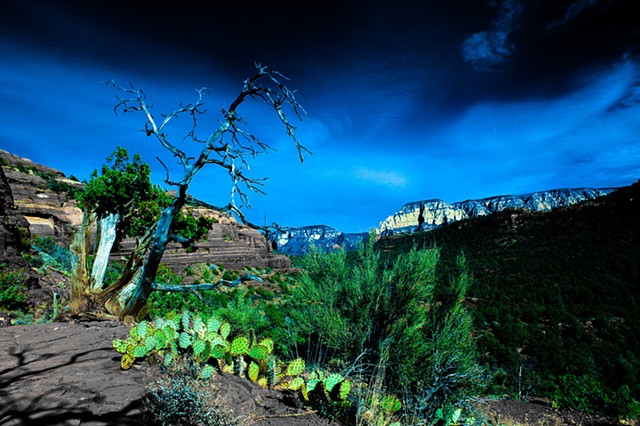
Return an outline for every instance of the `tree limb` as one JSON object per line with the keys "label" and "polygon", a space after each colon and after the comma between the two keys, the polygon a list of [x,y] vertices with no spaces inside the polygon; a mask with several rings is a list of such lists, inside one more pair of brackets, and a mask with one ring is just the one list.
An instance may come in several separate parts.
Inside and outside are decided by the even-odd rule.
{"label": "tree limb", "polygon": [[222,279],[215,283],[209,283],[185,285],[176,285],[156,283],[154,282],[152,286],[153,291],[178,292],[191,292],[196,291],[217,290],[219,287],[224,286],[234,287],[246,281],[252,281],[264,282],[260,277],[251,274],[247,274],[237,278],[237,279],[233,281]]}

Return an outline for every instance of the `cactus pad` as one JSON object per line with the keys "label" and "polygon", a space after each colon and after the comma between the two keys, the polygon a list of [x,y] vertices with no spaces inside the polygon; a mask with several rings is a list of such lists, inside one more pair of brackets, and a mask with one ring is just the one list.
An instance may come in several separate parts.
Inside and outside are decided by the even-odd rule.
{"label": "cactus pad", "polygon": [[323,380],[324,379],[324,375],[322,371],[320,370],[314,370],[309,376],[309,381],[313,380],[317,380],[319,382]]}
{"label": "cactus pad", "polygon": [[224,358],[226,353],[224,346],[220,345],[214,345],[211,350],[211,355],[213,358],[220,359]]}
{"label": "cactus pad", "polygon": [[325,388],[327,392],[332,392],[334,386],[341,382],[344,378],[339,374],[331,374],[323,380],[323,383]]}
{"label": "cactus pad", "polygon": [[248,377],[251,381],[256,382],[258,378],[259,372],[259,366],[255,362],[251,362],[248,369]]}
{"label": "cactus pad", "polygon": [[345,400],[351,389],[351,384],[349,380],[345,379],[340,383],[339,388],[339,397],[341,400]]}
{"label": "cactus pad", "polygon": [[129,369],[133,364],[135,359],[134,357],[128,354],[124,354],[121,360],[121,368],[125,370]]}
{"label": "cactus pad", "polygon": [[167,336],[163,330],[159,329],[157,329],[154,334],[155,340],[156,340],[156,344],[155,348],[156,350],[160,350],[166,348],[168,344],[168,340]]}
{"label": "cactus pad", "polygon": [[231,328],[230,324],[226,322],[225,322],[221,324],[220,329],[220,334],[224,340],[228,338]]}
{"label": "cactus pad", "polygon": [[309,379],[306,386],[308,391],[309,392],[310,392],[314,391],[318,384],[321,383],[321,380],[315,379]]}
{"label": "cactus pad", "polygon": [[218,333],[216,332],[218,331],[207,331],[207,332],[204,336],[204,340],[206,340],[212,342],[216,339],[218,339],[222,340],[222,339]]}
{"label": "cactus pad", "polygon": [[291,361],[287,368],[286,372],[285,374],[289,376],[297,376],[301,374],[304,370],[305,369],[305,365],[304,361],[300,358],[294,359],[296,360]]}
{"label": "cactus pad", "polygon": [[200,372],[198,376],[201,379],[207,380],[214,374],[215,370],[213,366],[209,365],[205,365],[203,369]]}
{"label": "cactus pad", "polygon": [[163,358],[163,366],[167,367],[168,366],[172,363],[173,359],[173,357],[171,353],[169,352],[165,354]]}
{"label": "cactus pad", "polygon": [[156,348],[157,340],[154,335],[150,335],[145,338],[143,342],[147,352],[149,352],[155,349]]}
{"label": "cactus pad", "polygon": [[136,327],[136,333],[138,337],[142,338],[146,338],[148,330],[146,321],[141,321]]}
{"label": "cactus pad", "polygon": [[210,317],[207,321],[207,328],[208,332],[213,332],[218,333],[219,330],[221,326],[221,321],[214,317]]}
{"label": "cactus pad", "polygon": [[249,340],[245,337],[241,336],[234,339],[231,344],[230,351],[230,355],[234,357],[237,356],[246,354],[249,348]]}
{"label": "cactus pad", "polygon": [[267,347],[269,352],[267,353],[272,353],[274,348],[274,343],[272,339],[267,338],[262,340],[258,343],[262,346],[263,346]]}
{"label": "cactus pad", "polygon": [[189,334],[185,332],[181,332],[180,335],[179,340],[179,344],[180,348],[185,349],[191,345],[191,338]]}
{"label": "cactus pad", "polygon": [[299,377],[295,377],[290,383],[289,382],[288,389],[293,390],[300,390],[304,385],[304,380],[302,377],[298,376]]}
{"label": "cactus pad", "polygon": [[191,316],[190,312],[185,310],[182,315],[181,318],[181,325],[183,330],[185,330],[189,328],[189,324],[190,322]]}
{"label": "cactus pad", "polygon": [[261,344],[257,345],[255,345],[248,351],[247,355],[254,359],[258,360],[262,360],[266,358],[269,354],[270,353],[269,349]]}
{"label": "cactus pad", "polygon": [[128,345],[129,345],[127,341],[124,341],[119,339],[115,339],[112,344],[113,344],[114,349],[118,352],[123,354],[127,352]]}
{"label": "cactus pad", "polygon": [[199,333],[204,333],[205,329],[205,324],[201,317],[197,314],[193,319],[193,329],[196,333],[201,334]]}
{"label": "cactus pad", "polygon": [[142,358],[146,356],[148,352],[147,348],[143,345],[139,346],[135,346],[132,354],[134,358]]}
{"label": "cactus pad", "polygon": [[205,341],[201,340],[193,340],[192,345],[193,351],[195,356],[198,357],[207,349],[207,345]]}

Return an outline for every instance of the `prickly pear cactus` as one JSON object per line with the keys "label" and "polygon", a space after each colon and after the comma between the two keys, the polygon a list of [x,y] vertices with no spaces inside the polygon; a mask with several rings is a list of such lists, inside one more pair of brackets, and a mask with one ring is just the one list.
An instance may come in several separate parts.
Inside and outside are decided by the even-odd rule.
{"label": "prickly pear cactus", "polygon": [[257,344],[252,347],[247,353],[248,356],[256,360],[264,360],[271,352],[268,347],[261,344]]}
{"label": "prickly pear cactus", "polygon": [[290,362],[285,373],[285,375],[290,376],[296,376],[301,375],[305,368],[305,364],[304,362],[301,358],[297,358]]}
{"label": "prickly pear cactus", "polygon": [[249,340],[245,337],[237,337],[232,341],[230,349],[230,355],[233,357],[240,356],[246,354],[249,348]]}
{"label": "prickly pear cactus", "polygon": [[341,382],[343,379],[342,375],[336,374],[331,374],[323,380],[323,386],[327,393],[331,393],[333,390],[334,386]]}
{"label": "prickly pear cactus", "polygon": [[231,342],[227,340],[231,333],[231,325],[214,317],[205,318],[185,310],[181,315],[169,318],[158,318],[152,322],[142,321],[130,329],[127,340],[113,340],[113,348],[122,354],[121,365],[124,370],[130,368],[137,359],[143,358],[152,353],[159,355],[163,365],[168,366],[185,354],[192,354],[197,362],[203,366],[197,375],[201,379],[209,379],[216,370],[244,377],[264,387],[279,389],[288,389],[301,392],[306,401],[310,392],[319,391],[330,399],[335,397],[345,400],[351,388],[350,382],[338,374],[325,375],[319,370],[310,373],[305,381],[303,375],[306,365],[300,357],[287,364],[279,363],[273,355],[274,343],[272,339],[258,340],[252,331],[249,338],[242,336],[235,337]]}
{"label": "prickly pear cactus", "polygon": [[252,361],[251,363],[250,361],[249,367],[247,373],[248,377],[251,381],[256,382],[258,379],[260,369],[259,365]]}

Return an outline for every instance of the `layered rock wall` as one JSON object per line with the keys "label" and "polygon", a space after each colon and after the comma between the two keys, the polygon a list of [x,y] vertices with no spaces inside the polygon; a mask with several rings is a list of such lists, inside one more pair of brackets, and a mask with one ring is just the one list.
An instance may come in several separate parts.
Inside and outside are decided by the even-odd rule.
{"label": "layered rock wall", "polygon": [[304,254],[313,248],[324,251],[342,248],[346,250],[355,250],[366,237],[368,233],[344,233],[325,225],[316,225],[273,232],[269,235],[269,239],[272,243],[275,249],[282,253],[296,255]]}
{"label": "layered rock wall", "polygon": [[9,184],[2,167],[0,165],[0,271],[6,268],[12,270],[26,267],[26,263],[21,256],[21,252],[24,247],[24,240],[29,238],[29,224],[23,216],[16,209]]}
{"label": "layered rock wall", "polygon": [[[66,192],[57,192],[50,189],[48,180],[43,177],[54,178],[57,182],[79,186],[83,184],[66,178],[62,172],[0,150],[0,161],[4,169],[9,194],[12,194],[12,204],[25,221],[23,225],[34,235],[53,238],[60,245],[69,246],[73,232],[82,225],[82,212],[78,207],[76,201],[68,198]],[[270,244],[260,232],[239,223],[235,219],[206,208],[194,208],[194,214],[217,218],[216,222],[204,240],[198,243],[199,249],[193,253],[187,253],[179,244],[170,244],[162,259],[179,272],[191,264],[207,262],[218,265],[223,265],[228,269],[241,269],[246,266],[254,267],[289,268],[291,264],[288,257],[272,253]],[[120,254],[115,252],[111,259],[120,259],[127,249],[133,247],[133,240],[124,240]]]}
{"label": "layered rock wall", "polygon": [[508,209],[522,209],[534,212],[541,212],[572,205],[608,194],[616,188],[579,188],[577,189],[560,189],[536,192],[522,195],[508,195],[451,203],[439,199],[422,201],[405,204],[398,211],[381,222],[377,232],[382,236],[389,235],[425,231],[456,221],[483,216]]}

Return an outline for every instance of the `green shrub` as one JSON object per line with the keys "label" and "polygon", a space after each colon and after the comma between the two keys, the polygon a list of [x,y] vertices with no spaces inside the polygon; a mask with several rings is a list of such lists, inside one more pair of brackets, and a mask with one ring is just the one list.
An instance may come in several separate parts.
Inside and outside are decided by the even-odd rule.
{"label": "green shrub", "polygon": [[560,408],[571,408],[588,413],[604,413],[609,415],[640,419],[640,403],[628,386],[623,386],[616,391],[611,390],[590,375],[565,374],[559,377],[551,377],[544,382],[541,387],[545,396],[551,399],[554,406]]}
{"label": "green shrub", "polygon": [[23,271],[5,271],[5,266],[0,264],[0,309],[11,310],[22,309],[26,307],[27,297],[25,282],[25,276]]}
{"label": "green shrub", "polygon": [[225,401],[220,398],[215,389],[211,384],[198,379],[198,368],[189,362],[183,362],[166,376],[162,376],[148,385],[143,399],[142,408],[145,424],[171,425],[234,426],[242,424]]}
{"label": "green shrub", "polygon": [[248,291],[243,291],[241,288],[229,295],[225,306],[213,310],[216,316],[230,323],[233,329],[237,330],[239,334],[248,335],[253,332],[259,335],[264,335],[269,334],[271,324],[262,307],[261,303],[253,301]]}
{"label": "green shrub", "polygon": [[35,236],[31,245],[40,254],[40,261],[35,263],[39,266],[47,266],[52,267],[62,272],[71,272],[71,253],[69,249],[60,246],[50,237]]}
{"label": "green shrub", "polygon": [[374,236],[357,253],[348,254],[343,251],[324,253],[314,251],[296,260],[296,265],[304,271],[297,284],[291,291],[291,298],[283,307],[287,320],[286,330],[297,346],[294,350],[313,360],[325,357],[334,359],[318,361],[372,374],[372,366],[379,365],[381,354],[387,353],[391,364],[384,372],[384,383],[389,392],[403,395],[406,416],[416,419],[434,419],[438,409],[448,411],[456,404],[474,394],[487,382],[485,373],[479,364],[471,314],[466,306],[465,295],[471,281],[464,258],[457,261],[458,277],[445,283],[439,282],[435,272],[439,259],[439,251],[434,248],[419,250],[415,248],[397,257],[393,263],[385,263],[374,249]]}

